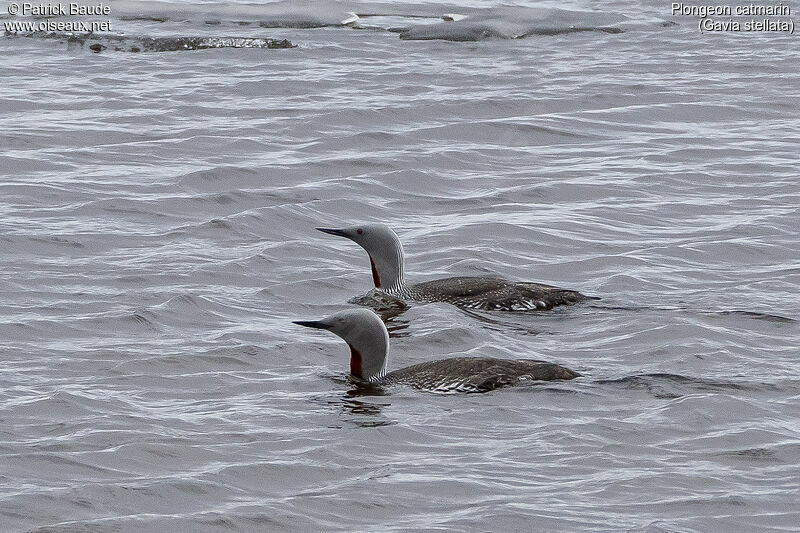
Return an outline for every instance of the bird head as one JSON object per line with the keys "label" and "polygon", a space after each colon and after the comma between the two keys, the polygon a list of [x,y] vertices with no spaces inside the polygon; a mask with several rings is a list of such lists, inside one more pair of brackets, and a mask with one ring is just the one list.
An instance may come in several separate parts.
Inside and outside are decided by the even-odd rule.
{"label": "bird head", "polygon": [[338,229],[328,228],[316,228],[317,230],[329,234],[348,238],[363,248],[369,255],[375,287],[388,292],[399,291],[403,283],[403,265],[404,259],[402,246],[399,239],[392,229],[383,224],[364,224]]}
{"label": "bird head", "polygon": [[327,330],[342,338],[350,348],[351,354],[350,365],[351,375],[367,381],[372,381],[385,375],[389,346],[389,338],[387,329],[380,318],[370,310],[364,309],[348,309],[316,321],[294,321],[295,324],[311,328]]}

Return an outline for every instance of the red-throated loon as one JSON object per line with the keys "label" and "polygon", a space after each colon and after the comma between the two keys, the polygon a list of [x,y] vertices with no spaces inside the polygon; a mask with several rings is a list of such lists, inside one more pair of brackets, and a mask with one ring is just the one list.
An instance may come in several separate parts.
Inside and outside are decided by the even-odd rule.
{"label": "red-throated loon", "polygon": [[571,305],[586,299],[598,299],[577,292],[539,283],[510,281],[499,277],[452,277],[410,285],[404,282],[404,260],[403,249],[398,237],[389,227],[383,224],[365,224],[341,229],[315,228],[321,232],[349,238],[362,247],[369,255],[375,287],[393,296],[424,302],[443,301],[466,309],[512,311],[548,310],[559,305]]}
{"label": "red-throated loon", "polygon": [[387,366],[389,347],[389,337],[387,329],[379,317],[369,309],[347,309],[318,321],[294,321],[299,325],[331,331],[346,341],[350,349],[350,375],[359,380],[378,385],[405,384],[427,391],[443,393],[456,392],[484,392],[530,380],[568,380],[580,376],[575,372],[556,364],[535,360],[508,360],[485,357],[459,357],[421,363],[387,373]]}

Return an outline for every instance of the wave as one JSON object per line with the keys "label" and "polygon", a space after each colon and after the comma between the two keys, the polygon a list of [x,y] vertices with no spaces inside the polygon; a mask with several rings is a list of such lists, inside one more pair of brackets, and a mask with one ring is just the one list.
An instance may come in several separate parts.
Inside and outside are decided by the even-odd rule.
{"label": "wave", "polygon": [[614,379],[602,379],[597,381],[598,384],[617,385],[636,390],[644,390],[657,398],[668,399],[673,399],[696,393],[721,393],[735,391],[778,391],[782,388],[772,383],[748,383],[714,379],[698,378],[678,374],[664,373],[646,373],[632,375]]}
{"label": "wave", "polygon": [[708,311],[683,307],[670,307],[627,305],[618,305],[599,303],[591,303],[590,307],[612,311],[630,311],[634,312],[649,311],[659,311],[692,314],[713,317],[736,317],[780,323],[797,323],[796,319],[773,313],[736,309],[717,311],[712,310]]}
{"label": "wave", "polygon": [[[294,29],[302,30],[335,27],[397,33],[402,40],[478,41],[488,39],[520,39],[535,36],[584,32],[621,33],[630,28],[646,26],[664,26],[674,24],[663,20],[636,20],[626,15],[593,10],[569,10],[552,8],[505,6],[486,8],[464,8],[458,13],[441,13],[441,7],[433,5],[406,5],[387,9],[385,4],[322,2],[304,5],[280,2],[263,5],[223,4],[172,4],[142,1],[115,2],[112,16],[117,18],[112,28],[124,27],[125,33],[80,33],[37,31],[6,31],[6,37],[19,36],[65,40],[70,43],[85,45],[94,52],[109,50],[133,52],[158,52],[220,48],[291,48],[296,46],[287,39],[273,39],[240,34],[255,28]],[[225,37],[202,35],[209,25],[233,34]],[[195,29],[191,35],[185,36],[187,24]],[[185,34],[160,36],[163,32]],[[65,17],[71,20],[79,17]]]}

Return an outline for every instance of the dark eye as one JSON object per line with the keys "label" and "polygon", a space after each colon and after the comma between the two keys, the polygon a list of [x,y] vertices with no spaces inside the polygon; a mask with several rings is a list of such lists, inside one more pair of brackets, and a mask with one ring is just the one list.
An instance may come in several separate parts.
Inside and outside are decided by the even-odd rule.
{"label": "dark eye", "polygon": [[363,234],[363,230],[359,228],[358,230],[357,228],[357,234],[361,235]]}

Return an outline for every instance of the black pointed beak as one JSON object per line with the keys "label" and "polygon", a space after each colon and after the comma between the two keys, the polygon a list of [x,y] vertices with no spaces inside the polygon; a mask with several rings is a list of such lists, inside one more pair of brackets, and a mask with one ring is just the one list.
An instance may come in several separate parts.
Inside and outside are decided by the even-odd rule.
{"label": "black pointed beak", "polygon": [[333,235],[344,237],[348,237],[348,236],[344,230],[329,228],[314,228],[321,232]]}
{"label": "black pointed beak", "polygon": [[294,324],[317,329],[328,329],[328,326],[319,321],[293,321]]}

